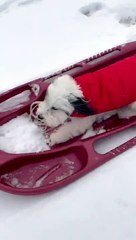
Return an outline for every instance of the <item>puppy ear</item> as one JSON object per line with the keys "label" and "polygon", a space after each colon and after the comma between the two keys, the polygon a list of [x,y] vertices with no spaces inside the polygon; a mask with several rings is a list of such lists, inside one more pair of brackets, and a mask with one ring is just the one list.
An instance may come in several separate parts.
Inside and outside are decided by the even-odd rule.
{"label": "puppy ear", "polygon": [[72,104],[72,102],[74,102],[79,98],[74,95],[75,94],[70,93],[68,97],[68,101]]}
{"label": "puppy ear", "polygon": [[88,105],[88,102],[85,101],[85,99],[77,97],[72,94],[71,94],[69,98],[69,100],[70,104],[74,107],[75,111],[81,114],[86,115],[92,115],[96,113],[92,107],[91,109]]}

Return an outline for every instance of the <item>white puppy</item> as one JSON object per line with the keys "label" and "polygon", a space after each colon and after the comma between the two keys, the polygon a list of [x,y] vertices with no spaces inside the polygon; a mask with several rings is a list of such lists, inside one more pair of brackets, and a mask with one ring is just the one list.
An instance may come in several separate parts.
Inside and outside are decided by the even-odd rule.
{"label": "white puppy", "polygon": [[[84,94],[79,86],[73,78],[68,75],[64,75],[55,79],[53,83],[49,85],[47,90],[46,95],[44,100],[38,103],[38,106],[36,112],[38,119],[48,127],[53,128],[60,127],[57,130],[50,134],[48,141],[49,145],[52,146],[56,144],[62,143],[74,137],[84,134],[88,129],[92,130],[92,136],[94,135],[93,126],[94,122],[98,120],[105,119],[114,114],[118,113],[120,118],[128,118],[136,115],[136,102],[133,103],[121,109],[100,114],[96,114],[88,116],[84,115],[84,117],[76,117],[70,118],[76,108],[74,104],[79,102],[79,105],[84,103]],[[80,100],[82,100],[81,102],[80,104]],[[66,121],[69,120],[71,121]]]}

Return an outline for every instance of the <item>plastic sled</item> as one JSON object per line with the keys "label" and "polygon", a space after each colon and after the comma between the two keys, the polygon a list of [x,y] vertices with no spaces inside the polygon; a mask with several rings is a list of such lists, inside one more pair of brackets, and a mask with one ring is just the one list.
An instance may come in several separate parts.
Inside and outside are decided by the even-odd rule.
{"label": "plastic sled", "polygon": [[[109,160],[117,156],[135,145],[136,145],[136,137],[133,138],[121,145],[104,154],[97,153],[94,147],[95,143],[99,140],[123,131],[123,130],[136,125],[136,118],[134,117],[127,120],[120,120],[115,116],[103,123],[108,130],[108,131],[92,137],[82,140],[81,138],[77,138],[64,144],[59,145],[48,151],[36,153],[14,154],[10,154],[0,150],[0,189],[7,192],[14,194],[27,195],[31,195],[45,193],[59,188],[71,183]],[[0,112],[0,125],[1,125],[22,114],[28,112],[29,114],[30,104],[34,101],[41,100],[44,98],[47,87],[55,77],[65,73],[75,76],[91,71],[96,71],[116,62],[135,55],[136,53],[136,42],[131,42],[111,49],[84,60],[47,77],[38,79],[1,94],[0,99],[0,104],[11,98],[25,91],[29,90],[29,100],[21,104],[17,107],[13,106],[9,109]],[[8,180],[2,177],[4,176],[8,176]]]}

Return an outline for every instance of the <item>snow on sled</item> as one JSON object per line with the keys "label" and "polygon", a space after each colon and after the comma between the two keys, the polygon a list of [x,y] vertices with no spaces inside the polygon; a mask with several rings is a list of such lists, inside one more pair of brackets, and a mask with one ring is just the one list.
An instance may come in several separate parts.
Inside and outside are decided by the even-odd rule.
{"label": "snow on sled", "polygon": [[[88,137],[87,139],[77,138],[54,147],[50,150],[46,151],[42,151],[42,149],[38,152],[35,151],[30,153],[18,153],[8,152],[2,149],[0,144],[0,189],[13,194],[28,195],[40,194],[54,190],[73,182],[82,176],[132,147],[136,145],[136,139],[135,135],[124,143],[102,154],[96,151],[95,144],[98,141],[104,141],[107,137],[115,135],[129,128],[132,128],[136,126],[136,116],[129,119],[120,120],[116,115],[99,124],[107,130],[93,137]],[[115,63],[131,59],[135,59],[135,67],[136,65],[136,42],[132,42],[108,50],[97,55],[84,60],[69,67],[44,78],[41,78],[15,88],[0,95],[0,126],[2,127],[7,123],[11,121],[17,117],[29,112],[31,103],[41,100],[44,98],[47,87],[55,77],[65,73],[69,74],[74,77],[80,76],[82,74],[99,70],[101,70]],[[0,138],[2,142],[2,132],[0,132]],[[101,127],[97,123],[96,128]],[[135,82],[136,80],[136,73],[132,73],[135,75]]]}

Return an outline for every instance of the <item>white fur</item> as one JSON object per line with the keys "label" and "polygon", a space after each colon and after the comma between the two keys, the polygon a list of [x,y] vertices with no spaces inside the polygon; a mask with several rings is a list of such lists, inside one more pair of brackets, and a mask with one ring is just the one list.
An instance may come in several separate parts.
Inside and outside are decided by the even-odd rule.
{"label": "white fur", "polygon": [[[81,89],[76,83],[73,78],[67,75],[64,75],[54,80],[54,82],[48,87],[44,101],[40,101],[36,114],[43,117],[42,123],[43,122],[49,127],[54,128],[60,126],[57,130],[50,134],[49,139],[48,137],[48,142],[50,146],[64,142],[70,139],[85,133],[87,129],[91,129],[94,122],[97,120],[105,119],[112,115],[116,113],[118,114],[119,118],[128,118],[136,115],[136,102],[132,103],[127,106],[117,110],[101,114],[91,116],[82,118],[74,118],[69,122],[65,122],[73,112],[74,110],[73,106],[70,104],[69,99],[71,100],[77,97],[84,97]],[[92,128],[92,137],[95,134]],[[51,109],[55,108],[59,110]]]}
{"label": "white fur", "polygon": [[[79,97],[83,97],[82,91],[81,91],[79,86],[77,86],[77,85],[73,78],[67,75],[63,75],[65,76],[58,77],[53,83],[49,85],[44,101],[40,102],[37,111],[36,115],[41,115],[44,119],[44,123],[49,127],[56,127],[62,124],[67,120],[69,114],[69,116],[70,116],[74,110],[74,109],[67,99],[71,98],[74,96]],[[52,107],[59,109],[57,111],[52,109]]]}

